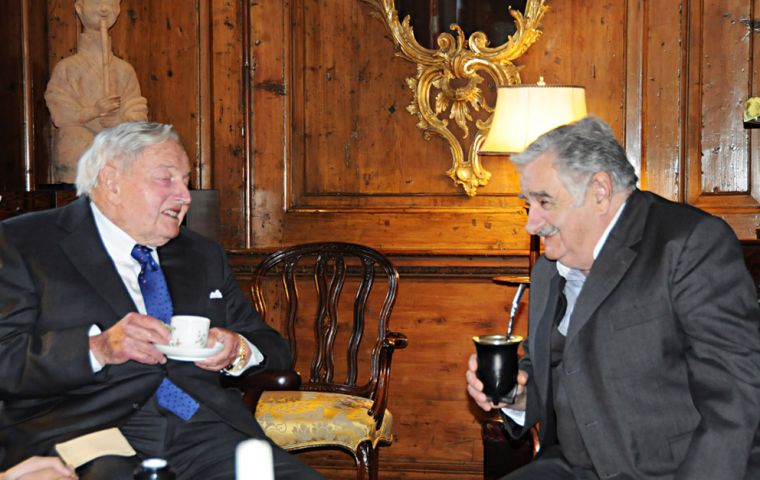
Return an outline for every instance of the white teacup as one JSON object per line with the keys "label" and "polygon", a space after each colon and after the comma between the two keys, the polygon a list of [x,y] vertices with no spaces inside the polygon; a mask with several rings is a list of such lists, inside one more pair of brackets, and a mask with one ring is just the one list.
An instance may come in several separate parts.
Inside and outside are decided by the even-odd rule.
{"label": "white teacup", "polygon": [[208,335],[210,324],[209,318],[191,315],[178,315],[172,317],[170,322],[171,334],[170,346],[176,347],[193,348],[205,348],[207,344]]}

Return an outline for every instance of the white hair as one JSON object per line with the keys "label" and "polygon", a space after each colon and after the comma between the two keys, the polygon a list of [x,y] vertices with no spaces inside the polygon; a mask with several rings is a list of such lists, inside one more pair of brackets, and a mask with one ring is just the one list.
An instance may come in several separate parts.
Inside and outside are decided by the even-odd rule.
{"label": "white hair", "polygon": [[128,168],[136,157],[148,146],[160,144],[168,140],[179,142],[179,137],[173,126],[164,123],[144,122],[126,122],[100,132],[94,139],[92,144],[79,159],[76,178],[75,182],[78,196],[89,195],[98,184],[98,179],[101,169],[109,162],[122,171]]}

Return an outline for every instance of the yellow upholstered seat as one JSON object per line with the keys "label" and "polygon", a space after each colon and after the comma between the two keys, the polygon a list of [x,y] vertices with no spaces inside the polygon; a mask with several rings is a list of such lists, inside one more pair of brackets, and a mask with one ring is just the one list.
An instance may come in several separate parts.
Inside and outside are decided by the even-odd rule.
{"label": "yellow upholstered seat", "polygon": [[391,429],[393,421],[391,412],[386,409],[380,429],[376,428],[374,418],[368,414],[373,402],[369,399],[363,397],[334,393],[302,391],[266,391],[260,396],[255,416],[267,436],[277,444],[288,450],[294,450],[321,446],[326,444],[339,445],[350,451],[355,451],[362,442],[369,441],[375,448],[379,443],[390,444],[392,440]]}

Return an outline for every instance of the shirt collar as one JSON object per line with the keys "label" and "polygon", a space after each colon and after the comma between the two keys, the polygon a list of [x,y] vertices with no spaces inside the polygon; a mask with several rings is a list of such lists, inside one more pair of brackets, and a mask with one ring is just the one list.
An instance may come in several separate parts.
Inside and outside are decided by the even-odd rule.
{"label": "shirt collar", "polygon": [[[618,221],[627,202],[624,202],[618,209],[615,215],[602,234],[594,247],[592,255],[594,260],[596,260],[610,233]],[[574,272],[580,273],[580,271],[566,266],[557,260],[556,264],[558,272],[563,278],[569,279],[569,276],[574,276]]]}
{"label": "shirt collar", "polygon": [[[94,202],[90,201],[90,205],[96,225],[104,245],[110,257],[116,262],[127,263],[131,263],[135,262],[131,255],[132,250],[137,243],[133,238],[109,219],[101,211]],[[153,248],[151,254],[157,260],[156,248]]]}

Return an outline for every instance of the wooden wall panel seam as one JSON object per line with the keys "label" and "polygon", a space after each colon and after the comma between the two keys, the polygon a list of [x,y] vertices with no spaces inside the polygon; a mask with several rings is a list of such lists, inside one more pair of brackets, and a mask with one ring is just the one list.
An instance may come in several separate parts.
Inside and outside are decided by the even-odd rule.
{"label": "wooden wall panel seam", "polygon": [[23,96],[23,117],[24,121],[23,136],[23,165],[24,187],[27,192],[33,189],[34,169],[33,146],[33,128],[34,122],[32,100],[32,74],[30,52],[30,33],[29,0],[20,0],[22,5],[21,11],[22,39],[22,74]]}
{"label": "wooden wall panel seam", "polygon": [[213,187],[212,168],[213,163],[212,152],[213,105],[213,99],[211,95],[213,88],[213,81],[210,50],[211,46],[211,28],[212,24],[210,16],[212,0],[196,0],[196,9],[198,21],[196,26],[197,30],[196,35],[199,40],[199,45],[196,51],[198,70],[198,77],[197,82],[199,89],[197,109],[198,113],[196,149],[196,174],[197,182],[196,189],[209,189]]}

